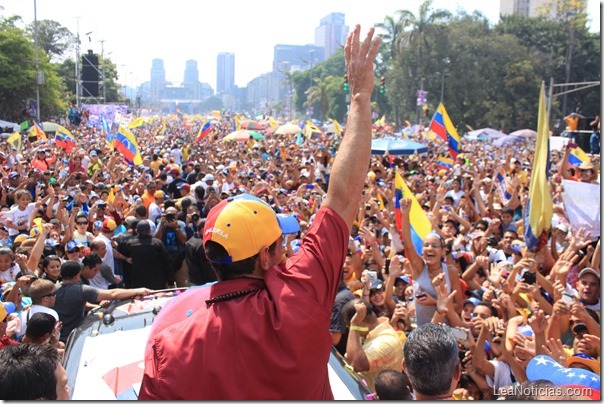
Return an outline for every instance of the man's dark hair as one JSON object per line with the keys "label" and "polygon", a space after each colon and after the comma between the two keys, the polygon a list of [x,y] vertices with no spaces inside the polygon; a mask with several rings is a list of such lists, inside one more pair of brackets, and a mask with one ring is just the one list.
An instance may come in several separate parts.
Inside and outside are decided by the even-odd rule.
{"label": "man's dark hair", "polygon": [[57,400],[56,388],[57,382],[55,371],[60,362],[58,351],[49,344],[18,344],[0,350],[0,394],[3,400]]}
{"label": "man's dark hair", "polygon": [[[218,280],[222,281],[236,278],[253,272],[258,258],[259,254],[253,256],[230,264],[222,264],[217,262],[223,262],[230,257],[226,250],[219,244],[213,241],[207,241],[204,245],[205,253],[216,273]],[[268,250],[270,254],[274,254],[278,243],[282,239],[278,238],[274,243],[269,246]]]}
{"label": "man's dark hair", "polygon": [[103,261],[101,257],[97,254],[93,252],[84,257],[82,261],[83,266],[85,267],[92,268],[98,264],[102,264]]}
{"label": "man's dark hair", "polygon": [[27,328],[25,334],[30,340],[36,341],[43,337],[45,334],[52,333],[55,327],[57,321],[54,316],[50,314],[42,312],[37,312],[30,317],[27,323]]}
{"label": "man's dark hair", "polygon": [[437,396],[449,392],[454,375],[459,366],[458,345],[453,335],[446,325],[434,323],[429,323],[420,326],[409,334],[404,346],[404,359],[405,371],[410,381],[413,390],[428,396]]}
{"label": "man's dark hair", "polygon": [[505,214],[505,213],[509,214],[513,216],[514,214],[514,209],[510,208],[509,206],[505,206],[501,211],[501,215]]}
{"label": "man's dark hair", "polygon": [[375,382],[375,390],[379,400],[410,400],[410,390],[405,376],[402,372],[390,369],[386,369],[379,372],[376,377]]}
{"label": "man's dark hair", "polygon": [[197,186],[196,188],[195,186],[195,191],[194,191],[197,198],[202,199],[204,199],[205,195],[205,189],[202,187],[201,186]]}
{"label": "man's dark hair", "polygon": [[165,201],[163,206],[164,208],[164,210],[166,210],[170,207],[174,207],[178,209],[176,205],[174,200],[172,199]]}
{"label": "man's dark hair", "polygon": [[[499,317],[499,315],[497,309],[491,304],[487,302],[481,301],[475,306],[484,306],[488,308],[489,308],[492,317]],[[485,276],[486,276],[486,274],[482,275]]]}
{"label": "man's dark hair", "polygon": [[348,302],[343,306],[342,311],[342,315],[344,322],[348,327],[352,318],[356,314],[356,310],[354,306],[357,303],[363,303],[366,307],[366,318],[368,318],[375,315],[374,311],[371,304],[363,300],[359,299],[355,299]]}
{"label": "man's dark hair", "polygon": [[143,205],[138,205],[137,207],[136,205],[135,211],[136,215],[140,217],[146,217],[147,213],[147,208]]}

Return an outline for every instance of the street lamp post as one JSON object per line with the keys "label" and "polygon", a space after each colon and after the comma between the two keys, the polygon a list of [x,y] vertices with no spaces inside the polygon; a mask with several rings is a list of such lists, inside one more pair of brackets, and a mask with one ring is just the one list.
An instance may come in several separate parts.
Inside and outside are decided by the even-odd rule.
{"label": "street lamp post", "polygon": [[38,44],[38,32],[37,9],[37,2],[38,1],[34,0],[34,25],[35,59],[36,81],[36,118],[39,122],[40,118],[40,86],[43,81],[43,76],[39,70]]}
{"label": "street lamp post", "polygon": [[440,101],[441,105],[443,103],[444,93],[444,84],[445,78],[447,75],[448,74],[444,73],[445,72],[441,73],[441,88],[440,97]]}

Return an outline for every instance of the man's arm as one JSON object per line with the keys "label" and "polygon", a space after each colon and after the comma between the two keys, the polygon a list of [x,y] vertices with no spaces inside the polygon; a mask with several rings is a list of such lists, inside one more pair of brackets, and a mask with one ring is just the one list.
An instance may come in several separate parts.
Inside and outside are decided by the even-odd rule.
{"label": "man's arm", "polygon": [[351,101],[346,128],[346,132],[331,171],[330,184],[324,205],[332,209],[340,215],[350,229],[358,211],[357,210],[366,173],[369,165],[371,137],[371,111],[370,100],[374,85],[374,60],[380,44],[379,36],[373,40],[374,28],[370,28],[364,42],[360,45],[360,26],[356,25],[355,29],[348,37],[345,49],[346,68],[351,90]]}
{"label": "man's arm", "polygon": [[97,301],[106,300],[119,300],[123,299],[132,298],[136,296],[145,296],[152,292],[152,290],[145,288],[127,289],[117,288],[106,290],[98,289]]}

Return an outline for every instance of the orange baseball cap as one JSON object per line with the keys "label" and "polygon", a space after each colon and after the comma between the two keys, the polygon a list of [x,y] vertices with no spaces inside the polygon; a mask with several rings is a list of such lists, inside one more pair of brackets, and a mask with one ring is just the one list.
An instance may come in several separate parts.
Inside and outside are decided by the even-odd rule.
{"label": "orange baseball cap", "polygon": [[298,232],[300,228],[297,218],[293,215],[278,214],[263,200],[248,194],[243,194],[225,199],[211,209],[206,219],[203,240],[204,245],[209,241],[214,241],[223,247],[229,255],[228,259],[216,263],[228,264],[246,259],[258,254],[263,247],[272,245],[282,234],[293,234]]}

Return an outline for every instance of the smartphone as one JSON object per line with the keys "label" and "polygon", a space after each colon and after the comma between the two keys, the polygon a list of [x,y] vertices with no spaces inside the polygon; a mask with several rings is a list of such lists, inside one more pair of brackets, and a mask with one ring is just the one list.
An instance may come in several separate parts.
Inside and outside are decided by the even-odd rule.
{"label": "smartphone", "polygon": [[532,272],[529,271],[525,272],[521,279],[527,284],[531,285],[535,283],[536,281],[536,274]]}
{"label": "smartphone", "polygon": [[456,339],[465,340],[467,340],[468,336],[468,331],[466,330],[462,330],[458,328],[453,327],[449,327],[450,330]]}
{"label": "smartphone", "polygon": [[307,184],[306,187],[306,189],[310,189],[309,190],[314,188],[314,185],[312,184]]}
{"label": "smartphone", "polygon": [[447,205],[445,207],[444,205],[444,210],[448,212],[450,211],[451,207]]}
{"label": "smartphone", "polygon": [[385,265],[384,270],[386,274],[389,274],[389,268],[391,261],[390,257],[389,259],[388,257],[385,261]]}
{"label": "smartphone", "polygon": [[377,280],[377,271],[371,270],[367,270],[369,278],[373,280]]}
{"label": "smartphone", "polygon": [[563,293],[562,298],[563,301],[566,302],[567,306],[570,306],[575,300],[573,296],[567,293]]}

